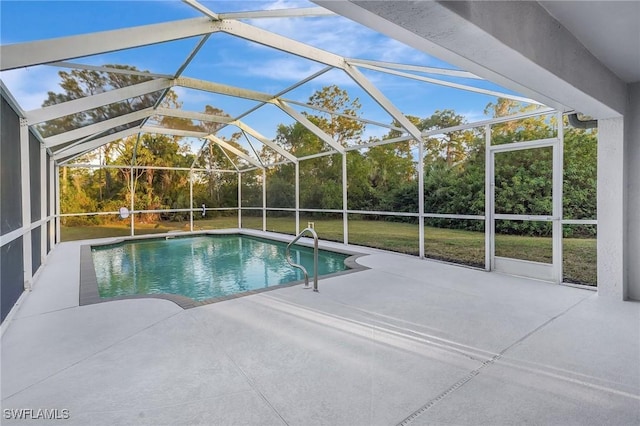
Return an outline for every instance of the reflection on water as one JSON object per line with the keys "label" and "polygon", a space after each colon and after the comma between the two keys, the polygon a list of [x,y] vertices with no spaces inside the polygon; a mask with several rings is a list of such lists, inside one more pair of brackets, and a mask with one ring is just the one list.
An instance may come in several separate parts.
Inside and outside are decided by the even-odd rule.
{"label": "reflection on water", "polygon": [[[128,243],[116,246],[92,248],[92,253],[101,297],[111,297],[125,295],[163,293],[180,294],[198,301],[281,284],[303,279],[302,272],[290,266],[285,259],[285,243],[238,235],[221,235],[183,238],[161,239]],[[319,250],[319,276],[347,269],[343,263],[346,255]],[[313,249],[304,247],[292,247],[291,254],[293,261],[302,265],[313,275]]]}

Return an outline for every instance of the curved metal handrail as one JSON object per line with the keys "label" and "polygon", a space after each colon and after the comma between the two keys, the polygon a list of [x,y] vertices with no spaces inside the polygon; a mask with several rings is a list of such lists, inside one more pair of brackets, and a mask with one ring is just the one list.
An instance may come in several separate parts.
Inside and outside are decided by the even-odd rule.
{"label": "curved metal handrail", "polygon": [[313,291],[318,293],[318,236],[314,229],[310,228],[305,228],[287,245],[286,250],[286,259],[289,264],[293,267],[302,270],[305,280],[305,288],[309,288],[309,279],[307,270],[302,265],[294,263],[291,259],[290,252],[290,247],[298,241],[306,232],[310,232],[314,239],[314,280]]}

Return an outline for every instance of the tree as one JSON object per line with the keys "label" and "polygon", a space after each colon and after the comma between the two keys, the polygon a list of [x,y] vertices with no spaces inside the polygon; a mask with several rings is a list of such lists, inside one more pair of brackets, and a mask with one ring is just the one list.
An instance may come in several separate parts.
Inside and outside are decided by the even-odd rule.
{"label": "tree", "polygon": [[[365,127],[364,123],[340,115],[332,114],[327,114],[323,115],[314,115],[308,116],[311,120],[315,124],[333,138],[333,140],[341,145],[346,147],[349,141],[356,143],[360,140]],[[358,98],[351,100],[346,90],[342,89],[335,85],[324,87],[313,94],[309,99],[309,104],[338,113],[346,115],[357,116],[361,107]]]}
{"label": "tree", "polygon": [[[387,191],[402,184],[413,180],[416,173],[415,162],[411,151],[413,143],[407,142],[394,143],[376,146],[371,148],[365,153],[370,165],[369,177],[372,188]],[[402,132],[392,129],[383,139],[392,139],[400,136]],[[408,120],[417,126],[421,122],[420,118],[413,116],[407,116]],[[399,127],[401,124],[394,120],[392,126]]]}
{"label": "tree", "polygon": [[[552,137],[554,134],[555,117],[546,120],[544,116],[535,116],[518,120],[513,120],[492,125],[491,137],[493,145]],[[536,105],[523,105],[516,101],[499,97],[496,103],[488,103],[485,109],[485,114],[491,114],[493,118],[506,117],[518,113],[534,111],[537,107]]]}
{"label": "tree", "polygon": [[[425,158],[425,163],[431,164],[437,161],[442,160],[450,167],[464,159],[474,140],[474,135],[472,131],[468,130],[459,130],[443,133],[445,134],[427,138],[425,142],[426,153]],[[447,109],[448,110],[437,110],[429,117],[424,119],[419,123],[418,128],[423,131],[442,129],[458,126],[466,122],[464,117],[455,113],[455,111]]]}
{"label": "tree", "polygon": [[[564,207],[564,219],[597,219],[597,133],[596,129],[590,130],[570,128],[565,130],[564,139],[564,194],[563,201]],[[581,227],[590,236],[594,236],[595,228]],[[565,233],[572,234],[578,230],[573,227],[567,227]]]}

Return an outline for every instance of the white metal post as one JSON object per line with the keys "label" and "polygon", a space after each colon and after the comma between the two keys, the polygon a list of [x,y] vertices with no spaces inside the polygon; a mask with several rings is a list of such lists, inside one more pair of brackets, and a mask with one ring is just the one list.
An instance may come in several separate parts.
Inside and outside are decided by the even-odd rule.
{"label": "white metal post", "polygon": [[295,230],[296,236],[300,231],[300,192],[299,181],[300,177],[299,162],[295,162],[295,220],[296,232]]}
{"label": "white metal post", "polygon": [[418,188],[419,232],[419,258],[425,258],[425,244],[424,213],[424,143],[422,139],[418,139],[418,154],[419,158],[418,165]]}
{"label": "white metal post", "polygon": [[239,172],[237,173],[238,187],[238,191],[237,189],[238,197],[238,228],[242,228],[242,213],[241,215],[242,207],[242,185],[241,187],[242,177],[241,179],[242,174]]}
{"label": "white metal post", "polygon": [[563,227],[562,223],[563,215],[563,153],[564,135],[563,116],[562,112],[557,112],[557,138],[558,142],[553,146],[553,157],[552,164],[553,170],[552,177],[553,181],[552,196],[553,209],[552,214],[553,218],[552,231],[553,244],[552,253],[553,261],[554,281],[559,284],[563,282]]}
{"label": "white metal post", "polygon": [[49,215],[53,219],[47,223],[49,223],[48,229],[48,233],[49,243],[52,250],[55,243],[55,226],[56,222],[55,217],[55,200],[57,196],[55,188],[56,178],[57,176],[55,172],[56,168],[54,161],[51,156],[49,159],[49,174],[48,178],[49,182]]}
{"label": "white metal post", "polygon": [[47,212],[47,166],[46,149],[43,143],[40,147],[40,214],[41,224],[40,228],[41,242],[40,241],[41,251],[40,255],[41,261],[41,265],[43,264],[47,255],[47,231],[48,227]]}
{"label": "white metal post", "polygon": [[263,192],[262,201],[262,208],[263,222],[262,231],[266,231],[267,227],[266,208],[266,169],[262,169],[262,188]]}
{"label": "white metal post", "polygon": [[493,213],[493,194],[492,187],[493,165],[492,156],[490,148],[491,144],[491,127],[488,123],[485,127],[485,271],[491,271],[492,269],[491,259],[493,258]]}
{"label": "white metal post", "polygon": [[490,248],[491,264],[490,266],[492,271],[496,271],[496,237],[497,239],[496,230],[496,160],[496,152],[492,149],[490,153],[490,194],[491,209],[490,213],[491,217],[490,226]]}
{"label": "white metal post", "polygon": [[130,185],[131,189],[130,210],[131,210],[130,215],[130,235],[133,236],[135,235],[135,223],[134,219],[135,201],[135,197],[134,193],[135,189],[134,184],[134,169],[132,165],[130,168]]}
{"label": "white metal post", "polygon": [[61,220],[59,216],[61,212],[60,199],[61,194],[60,191],[60,167],[57,165],[55,165],[55,207],[54,211],[55,217],[55,240],[56,244],[61,242]]}
{"label": "white metal post", "polygon": [[23,264],[24,290],[31,290],[32,266],[32,254],[31,233],[30,229],[31,223],[31,204],[29,150],[30,152],[29,139],[29,129],[27,120],[20,118],[20,152],[21,158],[20,162],[21,174],[22,222],[22,226],[25,231],[22,237],[23,245]]}
{"label": "white metal post", "polygon": [[189,174],[190,194],[190,230],[192,233],[194,229],[193,224],[193,210],[194,206],[193,201],[193,170],[190,170]]}
{"label": "white metal post", "polygon": [[347,214],[348,206],[348,185],[347,166],[347,162],[346,151],[342,155],[342,185],[343,223],[343,241],[345,245],[348,244],[349,239],[348,236],[348,212]]}

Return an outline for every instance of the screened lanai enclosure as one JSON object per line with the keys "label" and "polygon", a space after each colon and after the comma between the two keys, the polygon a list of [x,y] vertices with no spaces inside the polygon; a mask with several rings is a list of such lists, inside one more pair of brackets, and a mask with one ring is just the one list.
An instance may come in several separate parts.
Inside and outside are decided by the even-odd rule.
{"label": "screened lanai enclosure", "polygon": [[[553,109],[442,61],[313,4],[260,9],[263,3],[198,2],[190,0],[174,5],[172,15],[139,14],[130,3],[109,3],[109,7],[122,8],[123,21],[90,25],[80,17],[101,12],[92,2],[74,3],[78,20],[50,23],[46,31],[17,32],[3,23],[1,56],[2,82],[2,319],[31,281],[51,249],[61,241],[147,234],[241,228],[295,235],[308,226],[314,227],[320,239],[376,248],[472,267],[573,285],[596,286],[596,129],[584,124],[575,128],[575,111]],[[69,12],[56,2],[47,6],[52,22]]]}

